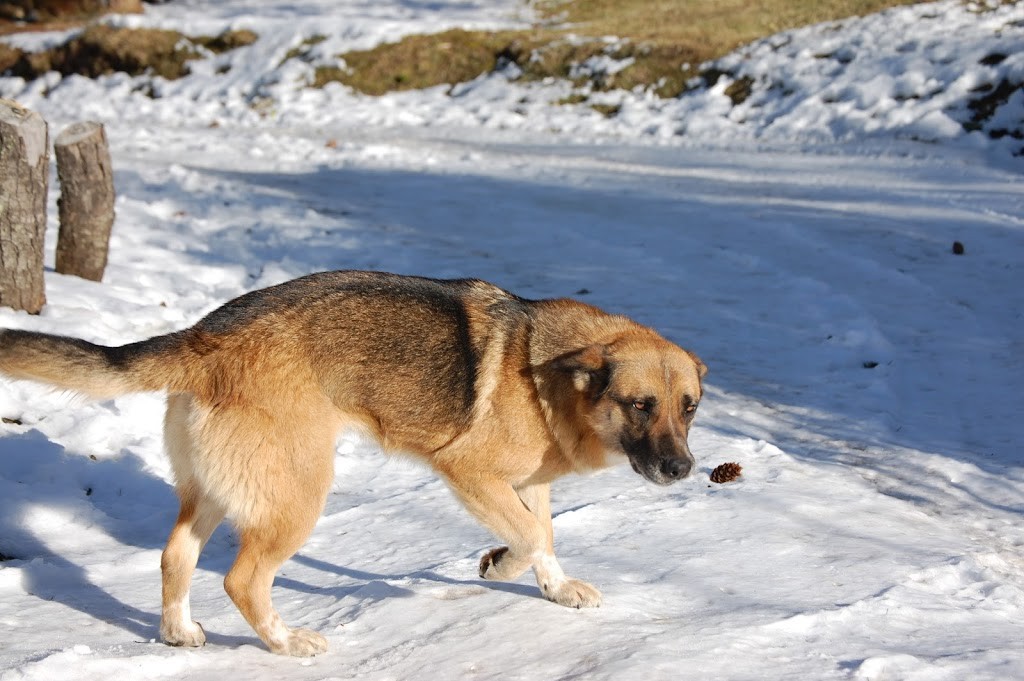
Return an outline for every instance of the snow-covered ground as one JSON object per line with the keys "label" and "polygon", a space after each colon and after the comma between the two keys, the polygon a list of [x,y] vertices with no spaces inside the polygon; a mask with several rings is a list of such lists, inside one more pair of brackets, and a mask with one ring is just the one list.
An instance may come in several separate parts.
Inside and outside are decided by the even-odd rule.
{"label": "snow-covered ground", "polygon": [[[367,99],[335,86],[318,92],[300,86],[310,64],[282,57],[310,35],[329,34],[320,57],[409,33],[465,26],[511,26],[530,19],[513,1],[192,2],[149,7],[148,15],[121,21],[208,33],[249,26],[262,36],[255,45],[195,65],[188,79],[158,84],[159,99],[143,96],[142,78],[0,80],[0,93],[43,113],[56,130],[86,117],[106,123],[116,171],[118,217],[102,285],[47,272],[48,305],[38,318],[0,309],[0,324],[120,343],[180,328],[239,293],[316,270],[350,268],[486,278],[528,297],[573,296],[651,324],[706,359],[709,391],[690,442],[701,471],[673,488],[655,488],[626,468],[561,481],[554,489],[556,541],[565,570],[603,589],[602,608],[573,612],[540,599],[530,576],[508,586],[476,579],[478,555],[493,544],[431,473],[352,437],[339,442],[335,488],[311,541],[281,570],[275,600],[288,621],[326,634],[331,652],[307,661],[267,654],[220,587],[237,542],[228,527],[217,532],[201,559],[191,596],[210,643],[197,651],[158,644],[159,554],[177,510],[159,435],[163,397],[151,394],[91,404],[24,383],[0,383],[0,600],[0,679],[196,678],[319,679],[1024,679],[1024,461],[1020,412],[1024,372],[1024,191],[1013,141],[964,132],[943,99],[985,80],[1021,77],[1024,4],[977,13],[958,1],[898,9],[881,17],[794,32],[736,53],[744,73],[786,76],[795,96],[729,106],[719,87],[676,102],[623,94],[620,117],[607,119],[586,107],[553,106],[566,85],[513,86],[499,73],[456,88]],[[714,486],[707,472],[726,460],[744,465],[740,481]],[[818,73],[828,53],[848,68]],[[1019,91],[999,115],[1021,116]],[[996,51],[1007,57],[993,66],[978,61]],[[50,255],[57,230],[51,204]]]}

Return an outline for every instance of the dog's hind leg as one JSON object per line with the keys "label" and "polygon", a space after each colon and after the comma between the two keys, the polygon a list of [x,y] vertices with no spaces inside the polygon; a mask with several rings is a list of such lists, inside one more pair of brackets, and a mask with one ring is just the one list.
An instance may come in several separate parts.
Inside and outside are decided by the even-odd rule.
{"label": "dog's hind leg", "polygon": [[227,593],[260,638],[273,653],[297,656],[310,656],[327,650],[327,640],[312,630],[288,628],[272,604],[271,589],[276,571],[302,546],[320,516],[333,476],[334,437],[333,415],[311,408],[308,412],[298,413],[281,404],[275,412],[263,409],[248,410],[246,414],[222,414],[217,417],[219,427],[232,435],[231,456],[247,468],[239,473],[237,496],[245,511],[232,514],[241,538],[239,553],[224,582]]}
{"label": "dog's hind leg", "polygon": [[292,524],[292,519],[282,518],[289,527],[285,528],[275,526],[250,528],[242,532],[240,551],[235,563],[225,578],[225,588],[233,601],[264,643],[274,653],[296,656],[311,656],[327,650],[327,641],[322,635],[312,630],[288,627],[274,607],[271,598],[271,588],[276,571],[305,541],[315,521],[302,524]]}
{"label": "dog's hind leg", "polygon": [[170,645],[183,646],[202,646],[205,642],[205,634],[200,624],[192,620],[189,599],[191,579],[203,546],[224,517],[224,511],[200,493],[192,480],[180,487],[181,509],[177,520],[161,559],[163,609],[160,630],[162,639]]}
{"label": "dog's hind leg", "polygon": [[202,646],[205,642],[205,634],[201,626],[192,620],[189,599],[191,579],[202,548],[224,517],[224,511],[203,492],[193,476],[195,445],[190,429],[193,407],[192,397],[182,394],[173,394],[168,397],[168,405],[164,428],[166,448],[174,469],[181,506],[177,522],[171,533],[161,559],[163,605],[160,630],[162,639],[172,646]]}

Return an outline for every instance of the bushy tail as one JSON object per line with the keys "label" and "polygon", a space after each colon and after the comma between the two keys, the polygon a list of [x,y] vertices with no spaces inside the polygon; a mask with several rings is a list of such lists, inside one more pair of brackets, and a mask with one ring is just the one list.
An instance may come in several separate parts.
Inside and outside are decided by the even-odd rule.
{"label": "bushy tail", "polygon": [[184,344],[180,332],[118,347],[101,346],[79,339],[21,330],[0,330],[0,373],[10,378],[32,380],[99,399],[105,399],[128,393],[176,389],[182,382],[180,357]]}

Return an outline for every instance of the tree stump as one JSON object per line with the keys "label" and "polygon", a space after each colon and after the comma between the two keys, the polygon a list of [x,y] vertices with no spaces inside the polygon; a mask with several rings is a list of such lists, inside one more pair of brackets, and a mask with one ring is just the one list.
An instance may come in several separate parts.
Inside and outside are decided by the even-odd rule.
{"label": "tree stump", "polygon": [[60,225],[56,253],[56,271],[95,281],[101,281],[106,266],[110,233],[114,220],[114,189],[111,159],[103,126],[95,122],[82,122],[71,125],[57,136],[54,145],[58,177],[61,189],[58,207]]}
{"label": "tree stump", "polygon": [[14,101],[0,99],[0,304],[35,314],[45,305],[45,287],[43,275],[43,255],[49,170],[49,141],[47,124],[41,116],[22,107]]}

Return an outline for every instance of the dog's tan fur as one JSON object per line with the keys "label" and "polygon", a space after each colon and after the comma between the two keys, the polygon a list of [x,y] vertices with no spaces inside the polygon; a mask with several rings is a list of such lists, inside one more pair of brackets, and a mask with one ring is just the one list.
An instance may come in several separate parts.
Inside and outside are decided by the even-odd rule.
{"label": "dog's tan fur", "polygon": [[639,473],[662,485],[686,476],[694,463],[685,442],[706,369],[698,358],[637,323],[572,300],[527,301],[476,279],[444,281],[366,272],[333,272],[310,276],[240,297],[216,310],[190,329],[113,349],[79,340],[24,331],[0,331],[0,372],[12,378],[36,380],[101,399],[136,391],[169,391],[164,434],[182,508],[162,557],[163,591],[162,637],[172,645],[202,646],[205,632],[191,617],[188,598],[191,578],[202,547],[222,520],[229,517],[240,533],[240,553],[224,581],[228,594],[266,645],[277,654],[310,655],[326,650],[326,640],[314,631],[287,628],[270,602],[274,573],[303,544],[321,513],[332,478],[335,442],[340,430],[354,426],[373,436],[386,451],[406,453],[425,461],[444,478],[467,509],[507,545],[484,554],[479,571],[485,579],[512,580],[532,566],[545,598],[574,608],[600,605],[600,593],[588,583],[565,577],[554,555],[549,494],[549,482],[567,473],[593,470],[628,459]]}

